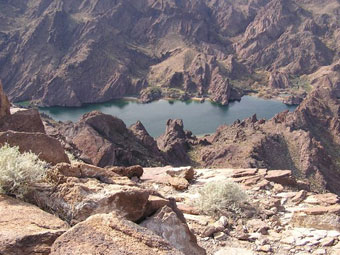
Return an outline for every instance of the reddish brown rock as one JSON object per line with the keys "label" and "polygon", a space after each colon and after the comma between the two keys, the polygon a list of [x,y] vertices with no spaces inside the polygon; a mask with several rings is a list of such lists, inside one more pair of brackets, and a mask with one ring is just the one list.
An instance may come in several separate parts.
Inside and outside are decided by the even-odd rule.
{"label": "reddish brown rock", "polygon": [[325,207],[316,207],[303,209],[299,211],[294,212],[290,222],[291,225],[295,227],[300,227],[313,228],[327,230],[335,230],[340,231],[340,205]]}
{"label": "reddish brown rock", "polygon": [[184,130],[183,121],[181,120],[173,120],[169,119],[166,124],[166,129],[164,134],[157,139],[157,143],[160,150],[164,152],[166,156],[166,160],[171,163],[176,165],[189,164],[191,160],[187,154],[189,147],[188,139],[187,135]]}
{"label": "reddish brown rock", "polygon": [[323,194],[317,194],[309,196],[305,201],[307,203],[311,204],[328,205],[333,205],[338,203],[339,202],[339,198],[336,194],[332,193],[325,193]]}
{"label": "reddish brown rock", "polygon": [[143,218],[149,217],[150,216],[157,212],[159,209],[165,206],[170,206],[170,202],[169,200],[158,196],[152,195],[150,195],[147,203],[145,213]]}
{"label": "reddish brown rock", "polygon": [[1,219],[0,226],[1,229],[0,234],[0,254],[13,255],[24,254],[31,255],[40,254],[45,255],[50,254],[50,249],[55,240],[61,235],[68,230],[69,225],[56,217],[43,211],[37,207],[27,203],[0,194],[0,215]]}
{"label": "reddish brown rock", "polygon": [[119,175],[113,172],[108,169],[102,168],[87,164],[83,163],[74,163],[70,164],[66,163],[58,163],[48,174],[49,178],[57,182],[63,182],[67,181],[67,177],[86,178],[93,178],[98,180],[101,182],[108,184],[116,184],[121,185],[134,186],[135,184],[127,178]]}
{"label": "reddish brown rock", "polygon": [[292,175],[292,174],[291,170],[271,170],[273,171],[268,171],[267,175],[265,177],[266,180],[270,181],[284,185],[293,185],[297,183]]}
{"label": "reddish brown rock", "polygon": [[3,90],[3,87],[1,81],[0,82],[0,119],[1,119],[6,116],[9,116],[10,114],[10,104],[8,99],[6,95]]}
{"label": "reddish brown rock", "polygon": [[169,177],[168,179],[168,183],[176,189],[182,191],[188,188],[189,187],[189,183],[185,178],[181,177]]}
{"label": "reddish brown rock", "polygon": [[175,212],[170,208],[170,207],[166,206],[161,209],[153,216],[146,220],[141,223],[141,225],[149,229],[158,235],[165,238],[172,246],[179,250],[188,255],[192,254],[196,254],[198,255],[202,254],[206,254],[205,250],[199,246],[198,246],[196,238],[190,231],[186,223],[184,223],[180,220]]}
{"label": "reddish brown rock", "polygon": [[160,154],[160,152],[157,146],[157,143],[153,137],[151,137],[145,128],[143,124],[139,121],[138,120],[135,124],[130,126],[129,128],[138,140],[142,142],[148,149],[152,151],[156,154]]}
{"label": "reddish brown rock", "polygon": [[257,174],[258,173],[258,169],[236,169],[234,170],[233,171],[232,178],[236,178],[248,176],[253,176]]}
{"label": "reddish brown rock", "polygon": [[0,145],[7,143],[12,146],[18,146],[21,153],[22,152],[28,152],[30,151],[38,155],[40,159],[45,161],[54,165],[63,162],[69,163],[69,160],[66,154],[59,141],[45,134],[41,133],[16,132],[12,131],[7,131],[5,132],[0,132]]}
{"label": "reddish brown rock", "polygon": [[200,215],[200,211],[195,207],[190,206],[182,203],[178,203],[177,205],[178,209],[184,213],[184,214],[199,215]]}
{"label": "reddish brown rock", "polygon": [[321,215],[325,214],[330,213],[338,215],[340,215],[340,206],[338,203],[337,205],[327,206],[320,206],[308,208],[302,209],[297,212],[302,213],[304,213],[308,215]]}
{"label": "reddish brown rock", "polygon": [[18,111],[11,115],[9,115],[4,118],[0,120],[0,131],[4,131],[11,130],[21,132],[34,132],[45,133],[45,129],[39,113],[38,110],[32,109],[28,109],[30,110],[22,110]]}
{"label": "reddish brown rock", "polygon": [[[137,221],[144,216],[149,195],[148,191],[137,187],[126,177],[122,177],[104,169],[99,169],[99,171],[92,167],[81,163],[78,167],[68,167],[64,165],[58,166],[48,174],[49,178],[51,182],[44,185],[37,185],[33,191],[25,197],[27,199],[40,207],[52,212],[73,225],[95,214],[102,213],[116,212],[131,221]],[[62,172],[68,172],[68,177],[63,175]],[[70,169],[69,173],[67,169]]]}
{"label": "reddish brown rock", "polygon": [[141,177],[143,174],[143,169],[141,166],[135,165],[137,166],[125,167],[112,167],[108,168],[108,170],[113,172],[119,175],[129,177],[127,178],[138,177],[138,178]]}
{"label": "reddish brown rock", "polygon": [[279,71],[275,71],[270,74],[269,82],[269,86],[274,89],[282,89],[289,88],[292,86],[288,76],[286,73],[278,72]]}
{"label": "reddish brown rock", "polygon": [[54,243],[51,250],[51,255],[71,255],[94,254],[114,254],[119,255],[130,254],[151,255],[149,254],[172,255],[181,255],[183,253],[174,248],[165,240],[151,231],[125,219],[113,213],[111,214],[97,214],[78,224],[57,239]]}
{"label": "reddish brown rock", "polygon": [[150,166],[162,164],[163,159],[159,151],[151,151],[149,145],[144,144],[144,141],[135,136],[132,131],[127,128],[123,121],[113,116],[94,111],[84,115],[78,123],[59,124],[54,128],[55,132],[64,137],[66,141],[70,141],[77,151],[81,154],[80,158],[87,159],[89,163],[100,167],[111,166],[128,166],[135,165]]}
{"label": "reddish brown rock", "polygon": [[302,190],[298,192],[292,199],[292,201],[296,203],[297,204],[301,203],[307,196],[307,192],[304,190]]}

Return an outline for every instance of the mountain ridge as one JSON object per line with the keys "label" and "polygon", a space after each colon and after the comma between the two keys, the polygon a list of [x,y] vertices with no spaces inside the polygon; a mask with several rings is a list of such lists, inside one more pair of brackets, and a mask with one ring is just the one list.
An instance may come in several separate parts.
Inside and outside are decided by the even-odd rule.
{"label": "mountain ridge", "polygon": [[[339,15],[340,1],[330,0],[326,2],[282,0],[214,1],[199,0],[181,1],[146,0],[142,1],[100,1],[90,0],[82,3],[59,0],[49,1],[31,0],[24,3],[17,1],[1,1],[0,19],[4,22],[0,25],[0,77],[5,85],[4,89],[12,101],[32,101],[36,104],[47,106],[79,106],[85,103],[103,102],[129,95],[146,95],[144,102],[155,99],[150,94],[155,88],[161,90],[159,96],[185,98],[193,96],[208,97],[222,104],[227,104],[232,100],[239,100],[242,95],[249,90],[254,90],[267,97],[277,96],[281,89],[293,95],[303,95],[303,91],[310,90],[310,81],[304,76],[317,71],[320,67],[329,65],[339,59],[339,47],[336,42],[340,35]],[[286,80],[284,87],[276,81],[277,72]]]}

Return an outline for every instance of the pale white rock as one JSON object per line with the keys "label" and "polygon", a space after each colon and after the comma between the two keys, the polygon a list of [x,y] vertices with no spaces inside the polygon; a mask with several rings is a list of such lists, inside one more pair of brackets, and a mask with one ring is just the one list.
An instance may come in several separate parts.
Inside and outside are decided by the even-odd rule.
{"label": "pale white rock", "polygon": [[297,192],[282,192],[277,194],[273,197],[284,198],[292,198],[296,196]]}
{"label": "pale white rock", "polygon": [[313,236],[314,236],[320,239],[325,238],[327,236],[327,232],[329,231],[323,230],[315,230],[312,232]]}
{"label": "pale white rock", "polygon": [[340,236],[340,232],[339,232],[335,230],[330,230],[332,231],[328,231],[327,234],[328,237],[339,237]]}
{"label": "pale white rock", "polygon": [[225,216],[221,216],[218,221],[219,223],[225,227],[227,227],[228,223],[228,218]]}
{"label": "pale white rock", "polygon": [[325,247],[332,246],[334,244],[335,240],[335,238],[333,237],[327,237],[323,239],[319,242],[321,242],[321,246]]}
{"label": "pale white rock", "polygon": [[255,253],[253,251],[241,248],[226,247],[216,252],[214,255],[255,255]]}
{"label": "pale white rock", "polygon": [[220,241],[227,239],[227,235],[223,232],[218,232],[214,234],[214,239]]}
{"label": "pale white rock", "polygon": [[316,255],[326,255],[327,253],[328,252],[324,249],[320,249],[322,248],[316,250],[311,254]]}
{"label": "pale white rock", "polygon": [[308,244],[309,242],[309,240],[307,239],[300,239],[296,241],[295,244],[295,245],[300,246],[304,246]]}
{"label": "pale white rock", "polygon": [[295,239],[293,236],[289,236],[281,240],[281,243],[292,245],[295,245],[296,240]]}

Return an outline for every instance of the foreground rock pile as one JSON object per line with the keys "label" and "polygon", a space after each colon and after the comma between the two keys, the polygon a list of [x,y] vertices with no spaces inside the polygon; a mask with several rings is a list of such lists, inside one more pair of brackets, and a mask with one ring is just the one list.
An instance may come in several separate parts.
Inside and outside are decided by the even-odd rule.
{"label": "foreground rock pile", "polygon": [[[306,184],[295,180],[290,170],[244,169],[195,169],[195,180],[191,181],[188,190],[180,191],[174,187],[170,187],[166,181],[170,167],[164,168],[146,168],[145,173],[142,177],[142,185],[155,187],[162,195],[172,195],[178,202],[178,207],[184,212],[184,216],[193,232],[198,236],[199,244],[207,250],[207,254],[301,254],[339,254],[340,222],[340,205],[338,195],[331,193],[318,194],[310,191]],[[201,211],[193,205],[193,201],[197,198],[195,193],[198,188],[215,181],[226,181],[238,182],[249,197],[250,206],[246,214],[234,215],[223,215],[218,219],[203,215]]]}

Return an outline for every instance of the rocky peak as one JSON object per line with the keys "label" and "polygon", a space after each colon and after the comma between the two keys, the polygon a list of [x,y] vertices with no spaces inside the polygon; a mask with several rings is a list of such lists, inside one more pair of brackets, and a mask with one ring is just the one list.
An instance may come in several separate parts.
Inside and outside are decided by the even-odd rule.
{"label": "rocky peak", "polygon": [[137,122],[129,127],[129,128],[136,137],[138,139],[147,147],[152,151],[156,153],[160,153],[160,152],[157,146],[157,142],[155,141],[153,137],[151,137],[145,128],[143,124],[139,121],[137,121]]}
{"label": "rocky peak", "polygon": [[157,143],[160,150],[164,152],[168,161],[174,164],[182,164],[189,163],[190,160],[186,152],[189,148],[188,138],[184,130],[183,121],[181,120],[174,120],[170,119],[167,121],[165,133],[157,139]]}

